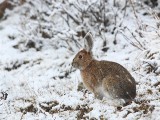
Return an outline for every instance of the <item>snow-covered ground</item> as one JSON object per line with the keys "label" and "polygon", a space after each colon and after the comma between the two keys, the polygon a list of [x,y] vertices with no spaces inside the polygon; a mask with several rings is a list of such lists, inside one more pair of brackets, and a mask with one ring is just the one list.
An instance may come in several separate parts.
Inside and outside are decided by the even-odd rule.
{"label": "snow-covered ground", "polygon": [[[91,0],[85,1],[71,0],[67,1],[51,0],[21,0],[21,2],[16,0],[10,0],[11,4],[13,5],[13,9],[11,10],[6,9],[3,18],[0,19],[0,120],[19,120],[23,119],[30,120],[54,120],[95,119],[102,119],[117,120],[126,119],[130,120],[137,119],[160,120],[160,74],[160,23],[158,10],[160,10],[160,4],[153,7],[151,2],[147,6],[143,0],[142,3],[135,2],[130,0],[126,3],[123,1],[116,2],[115,5],[112,0],[104,1],[106,0]],[[106,99],[102,100],[94,99],[94,95],[80,86],[81,82],[82,82],[79,71],[72,68],[71,65],[72,60],[76,54],[83,47],[83,36],[89,31],[91,31],[94,37],[94,44],[93,53],[95,58],[99,60],[108,60],[117,62],[126,67],[134,77],[137,83],[137,92],[136,101],[124,107],[115,107],[108,104]],[[4,0],[0,0],[1,4]]]}

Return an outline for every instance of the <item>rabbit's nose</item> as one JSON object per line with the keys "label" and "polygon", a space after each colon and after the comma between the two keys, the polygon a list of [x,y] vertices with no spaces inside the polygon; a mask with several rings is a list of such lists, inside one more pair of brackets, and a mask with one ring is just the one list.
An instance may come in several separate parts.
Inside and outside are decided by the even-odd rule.
{"label": "rabbit's nose", "polygon": [[76,62],[72,62],[72,66],[76,68],[77,67],[77,63]]}
{"label": "rabbit's nose", "polygon": [[74,64],[75,64],[73,60],[71,64],[74,68]]}

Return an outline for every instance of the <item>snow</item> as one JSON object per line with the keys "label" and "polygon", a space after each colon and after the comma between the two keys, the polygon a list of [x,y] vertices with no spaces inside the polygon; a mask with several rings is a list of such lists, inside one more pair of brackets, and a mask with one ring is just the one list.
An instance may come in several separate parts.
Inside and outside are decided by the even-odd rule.
{"label": "snow", "polygon": [[[160,9],[160,4],[156,7],[151,8],[142,1],[142,3],[134,1],[134,5],[138,19],[136,18],[131,4],[128,1],[125,17],[123,8],[125,4],[122,0],[118,2],[114,5],[112,0],[105,3],[106,7],[105,9],[106,19],[108,22],[105,27],[103,23],[95,21],[97,18],[91,13],[99,11],[103,6],[98,0],[90,1],[78,1],[74,0],[64,1],[51,0],[38,1],[27,0],[24,4],[21,5],[14,0],[10,2],[15,5],[13,10],[6,10],[4,15],[0,22],[0,119],[8,120],[15,119],[32,120],[36,119],[43,120],[49,120],[53,119],[60,120],[65,119],[69,120],[78,119],[89,119],[94,118],[98,119],[102,118],[111,120],[120,119],[125,119],[129,120],[134,119],[149,119],[158,120],[160,112],[160,84],[157,82],[160,82],[160,53],[159,28],[158,26],[159,22],[155,17],[155,12]],[[91,31],[94,39],[93,54],[95,59],[100,60],[107,60],[119,63],[128,69],[135,79],[137,84],[137,92],[136,101],[134,101],[130,104],[121,108],[118,108],[109,104],[106,99],[100,100],[96,99],[92,93],[82,88],[82,90],[77,90],[82,79],[79,71],[72,68],[71,64],[72,60],[76,54],[83,46],[83,38],[82,31],[86,32]],[[107,51],[103,51],[102,48],[108,48]],[[103,18],[103,15],[99,15],[99,19]],[[141,30],[139,27],[138,22],[140,22]],[[115,22],[115,14],[117,13],[116,20]],[[78,25],[74,20],[74,19],[78,21]],[[149,13],[146,15],[143,13]],[[80,12],[81,10],[85,13]]]}

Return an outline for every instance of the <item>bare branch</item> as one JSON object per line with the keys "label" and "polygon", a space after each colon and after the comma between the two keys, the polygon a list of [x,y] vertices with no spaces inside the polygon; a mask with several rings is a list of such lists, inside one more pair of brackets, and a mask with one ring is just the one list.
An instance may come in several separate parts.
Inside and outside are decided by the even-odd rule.
{"label": "bare branch", "polygon": [[76,16],[74,16],[68,11],[63,7],[64,10],[67,15],[78,25],[81,23],[77,18],[74,17]]}

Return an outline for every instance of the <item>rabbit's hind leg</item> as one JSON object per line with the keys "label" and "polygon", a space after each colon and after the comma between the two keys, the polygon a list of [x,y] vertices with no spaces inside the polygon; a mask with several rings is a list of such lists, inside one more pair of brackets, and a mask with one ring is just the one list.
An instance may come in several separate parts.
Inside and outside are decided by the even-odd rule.
{"label": "rabbit's hind leg", "polygon": [[102,84],[103,92],[104,96],[107,100],[109,104],[116,106],[120,106],[124,104],[125,102],[125,100],[121,99],[119,96],[119,92],[121,92],[119,88],[119,85],[117,83],[118,79],[117,81],[114,77],[110,76],[108,76],[104,78]]}

